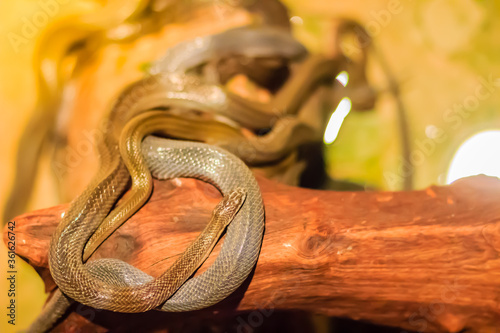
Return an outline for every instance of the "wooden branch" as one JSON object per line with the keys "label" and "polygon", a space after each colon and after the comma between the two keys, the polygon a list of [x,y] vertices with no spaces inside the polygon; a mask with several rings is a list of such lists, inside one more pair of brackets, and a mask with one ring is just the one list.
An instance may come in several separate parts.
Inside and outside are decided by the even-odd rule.
{"label": "wooden branch", "polygon": [[[266,228],[261,254],[254,273],[241,288],[226,300],[211,308],[193,313],[168,314],[154,311],[143,314],[118,314],[76,306],[72,309],[82,315],[71,314],[58,328],[63,331],[75,326],[93,329],[113,328],[119,331],[139,324],[142,331],[151,331],[184,321],[189,322],[193,316],[214,320],[235,317],[236,330],[254,328],[282,309],[291,309],[363,320],[413,331],[430,332],[457,332],[464,329],[480,332],[494,332],[500,320],[500,180],[481,176],[458,181],[449,187],[431,187],[421,191],[403,192],[339,192],[310,190],[285,186],[259,178],[266,209]],[[94,256],[120,258],[155,276],[163,272],[203,228],[220,196],[214,188],[200,181],[189,179],[176,179],[171,181],[155,182],[155,191],[149,203],[106,241]],[[26,214],[16,219],[17,254],[36,268],[46,283],[48,292],[55,287],[47,268],[47,250],[51,234],[67,206],[63,205]],[[198,274],[206,269],[214,260],[219,251],[219,244]]]}

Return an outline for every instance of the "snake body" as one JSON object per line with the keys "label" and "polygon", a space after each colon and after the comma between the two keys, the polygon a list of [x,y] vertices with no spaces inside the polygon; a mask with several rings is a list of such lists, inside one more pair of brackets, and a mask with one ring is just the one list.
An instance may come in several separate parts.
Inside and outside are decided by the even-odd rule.
{"label": "snake body", "polygon": [[[252,174],[241,160],[223,149],[199,143],[147,138],[140,150],[143,137],[156,132],[189,140],[210,142],[229,149],[248,161],[251,157],[244,152],[259,152],[258,156],[264,156],[264,161],[283,156],[289,140],[278,140],[291,137],[303,128],[286,117],[277,121],[269,133],[252,140],[241,136],[240,130],[230,118],[238,122],[250,123],[250,114],[259,114],[262,124],[271,125],[277,113],[270,113],[265,105],[247,101],[214,85],[204,84],[183,73],[156,74],[129,87],[118,99],[108,120],[104,142],[99,147],[101,167],[96,179],[73,204],[58,228],[50,248],[49,264],[54,279],[63,293],[57,292],[38,321],[32,327],[32,331],[45,330],[62,314],[70,302],[69,297],[92,307],[124,312],[140,312],[155,308],[164,302],[161,309],[165,311],[188,311],[203,308],[219,302],[235,290],[249,274],[257,259],[263,230],[263,208],[258,187]],[[184,253],[183,265],[189,269],[182,270],[175,265],[157,280],[125,263],[114,259],[103,259],[83,264],[103,240],[147,201],[151,190],[151,173],[159,179],[178,177],[194,177],[212,183],[225,195],[237,199],[227,206],[234,211],[242,195],[241,188],[246,191],[246,201],[228,228],[228,236],[216,261],[205,273],[188,281],[169,299],[164,301],[179,287],[206,256],[201,250],[201,245],[193,245],[197,256],[188,256],[189,251]],[[299,75],[283,87],[284,93],[277,95],[271,109],[279,108],[283,113],[295,114],[306,96],[322,80],[335,70],[335,62],[313,57],[303,65]],[[221,110],[227,121],[206,121],[199,124],[196,131],[183,130],[186,126],[176,126],[186,120],[174,114],[177,108],[186,109],[193,108],[208,112],[216,119],[215,111]],[[125,189],[129,171],[133,179],[131,195],[108,215],[112,206]],[[219,233],[212,231],[210,236],[201,236],[204,248],[210,250]],[[221,132],[230,133],[236,140],[222,143],[217,136]],[[169,112],[146,112],[157,107],[171,107]],[[310,77],[305,86],[300,84],[301,76]],[[141,159],[144,153],[146,163]]]}
{"label": "snake body", "polygon": [[[187,140],[202,141],[220,146],[237,155],[247,163],[259,163],[272,161],[281,158],[295,147],[297,137],[315,139],[315,131],[293,117],[283,117],[276,122],[268,134],[249,138],[242,136],[239,127],[232,125],[223,119],[212,118],[204,119],[193,118],[188,120],[171,113],[162,112],[161,121],[151,123],[149,132],[160,132],[165,135]],[[120,128],[117,124],[124,123],[131,117],[149,109],[173,106],[188,107],[195,107],[213,114],[218,109],[233,110],[236,115],[255,113],[265,105],[247,101],[212,85],[202,85],[198,82],[188,88],[185,86],[181,96],[175,94],[172,80],[168,75],[163,78],[147,78],[132,85],[118,102],[112,115],[112,121],[115,127]],[[284,88],[287,94],[278,94],[275,105],[282,105],[286,113],[296,113],[310,92],[335,69],[335,62],[321,57],[315,56],[306,60],[295,77]],[[85,248],[84,261],[88,258],[102,242],[146,201],[151,189],[152,183],[150,177],[133,178],[133,191],[135,195],[125,204],[115,211],[116,215],[108,216],[95,232]],[[125,146],[134,133],[126,130],[122,135],[121,155],[128,161],[130,153]],[[149,79],[157,83],[153,89],[144,89],[150,84]],[[212,88],[216,90],[221,98],[214,98]],[[307,85],[300,86],[300,82],[305,76]],[[139,156],[136,148],[132,154]],[[141,166],[132,167],[129,162],[129,169]],[[135,131],[136,136],[141,131]]]}
{"label": "snake body", "polygon": [[[64,294],[58,291],[48,304],[43,314],[31,327],[31,332],[46,331],[59,318],[70,303],[68,296],[96,308],[111,308],[117,311],[142,311],[153,308],[167,298],[203,262],[223,230],[239,208],[246,195],[245,203],[234,220],[235,228],[228,229],[228,238],[222,248],[220,256],[207,272],[193,279],[196,283],[186,284],[162,309],[166,311],[181,311],[202,308],[220,301],[237,288],[246,277],[257,260],[263,229],[263,207],[258,186],[251,172],[241,160],[222,149],[205,144],[172,140],[156,141],[148,138],[141,149],[146,152],[147,163],[155,177],[162,179],[177,177],[195,177],[212,183],[220,189],[225,197],[214,211],[212,222],[174,265],[157,280],[124,262],[114,259],[100,259],[84,265],[78,253],[82,253],[85,238],[89,236],[122,191],[123,178],[126,174],[124,165],[116,156],[116,151],[105,144],[101,145],[101,158],[103,165],[96,179],[71,207],[56,231],[49,258],[52,272],[57,272],[53,277]],[[136,121],[138,128],[134,132],[144,133],[128,140],[142,156],[140,143],[143,136],[151,131],[150,125],[158,122],[164,114],[160,112],[152,112],[153,117],[146,115]],[[83,282],[75,288],[75,282]]]}
{"label": "snake body", "polygon": [[[116,260],[108,260],[103,264],[101,259],[84,266],[81,256],[83,245],[103,219],[98,214],[106,213],[121,191],[122,184],[126,183],[127,175],[123,167],[124,163],[132,177],[132,194],[126,197],[122,203],[112,211],[108,217],[111,221],[128,219],[146,200],[151,190],[150,172],[143,160],[140,144],[145,136],[162,128],[162,112],[156,112],[152,115],[144,114],[130,124],[131,130],[124,129],[125,143],[125,162],[111,162],[110,170],[76,201],[57,229],[51,244],[49,262],[53,277],[60,289],[69,297],[80,300],[85,304],[100,309],[104,308],[122,312],[142,312],[155,308],[166,300],[193,272],[199,265],[200,260],[204,259],[209,252],[223,229],[229,222],[242,204],[244,193],[236,188],[230,193],[225,191],[226,196],[216,209],[213,218],[216,223],[211,223],[203,233],[174,265],[157,279],[131,286],[113,282],[117,279],[132,280],[130,274],[137,275],[133,267],[123,262],[118,264]],[[188,164],[184,164],[184,173],[179,176],[199,177],[200,170],[189,171],[194,168]],[[116,159],[115,151],[110,147],[107,152],[101,150],[101,157]],[[172,159],[182,159],[184,152],[180,151]],[[176,140],[171,146],[176,147]]]}

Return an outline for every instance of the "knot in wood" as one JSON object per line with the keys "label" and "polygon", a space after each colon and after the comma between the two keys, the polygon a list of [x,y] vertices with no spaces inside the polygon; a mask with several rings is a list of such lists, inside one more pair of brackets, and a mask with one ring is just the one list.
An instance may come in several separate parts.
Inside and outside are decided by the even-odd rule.
{"label": "knot in wood", "polygon": [[299,243],[298,248],[298,255],[303,258],[308,259],[320,259],[323,257],[327,257],[331,254],[331,250],[333,242],[334,235],[329,233],[314,233],[310,234],[306,234]]}

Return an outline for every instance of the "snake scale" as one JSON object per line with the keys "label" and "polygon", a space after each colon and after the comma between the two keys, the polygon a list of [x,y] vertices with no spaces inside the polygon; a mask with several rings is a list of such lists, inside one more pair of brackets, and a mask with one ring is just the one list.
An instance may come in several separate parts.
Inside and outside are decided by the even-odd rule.
{"label": "snake scale", "polygon": [[[263,209],[259,191],[252,174],[241,160],[223,149],[200,143],[149,138],[145,140],[141,150],[141,141],[149,134],[156,133],[185,139],[213,143],[240,154],[239,148],[247,144],[261,156],[266,156],[266,147],[277,146],[268,143],[280,143],[278,152],[286,151],[287,140],[275,141],[280,137],[290,138],[299,127],[285,117],[278,121],[269,133],[253,141],[242,137],[237,127],[226,121],[203,120],[195,126],[196,131],[182,131],[182,122],[187,120],[175,115],[176,108],[197,108],[212,114],[217,107],[226,110],[228,117],[249,114],[261,114],[262,122],[268,124],[272,115],[258,104],[247,101],[211,85],[204,85],[183,74],[179,77],[175,72],[168,75],[155,75],[129,87],[116,102],[108,121],[104,142],[99,145],[101,168],[94,181],[72,205],[54,235],[50,250],[49,263],[54,279],[62,291],[57,291],[39,318],[31,327],[31,331],[44,331],[50,328],[64,312],[73,299],[92,307],[124,312],[142,312],[161,306],[163,311],[186,311],[199,309],[216,303],[228,296],[243,282],[257,260],[263,229]],[[102,259],[83,264],[106,237],[145,203],[152,190],[150,173],[159,179],[179,177],[193,177],[209,182],[218,187],[224,196],[207,228],[175,264],[159,278],[155,279],[127,264],[115,259]],[[282,107],[285,113],[294,114],[315,86],[334,71],[334,62],[314,57],[302,64],[301,74],[290,81],[275,98],[275,105]],[[204,260],[227,224],[238,210],[245,196],[244,204],[229,226],[228,235],[217,260],[206,272],[181,285]],[[124,192],[129,172],[132,176],[132,195],[128,195],[117,208],[108,213],[120,195]],[[222,142],[218,136],[222,132],[229,133],[237,140]],[[166,106],[173,107],[170,112],[149,110]],[[180,89],[175,87],[179,80],[183,83]],[[304,49],[296,48],[299,54]],[[233,114],[234,109],[242,111]]]}
{"label": "snake scale", "polygon": [[[206,272],[184,284],[179,291],[162,306],[163,311],[184,311],[202,308],[220,301],[235,290],[251,271],[257,259],[262,238],[264,213],[259,188],[251,172],[241,160],[223,149],[200,143],[183,141],[147,138],[141,148],[141,139],[155,128],[161,128],[162,120],[169,120],[164,113],[155,111],[144,114],[130,124],[132,134],[123,141],[138,170],[142,171],[139,165],[145,166],[141,157],[144,150],[147,164],[156,178],[165,179],[180,177],[193,177],[212,183],[221,191],[224,197],[215,210],[211,221],[203,232],[173,265],[157,280],[124,262],[114,259],[101,259],[84,264],[81,258],[83,246],[124,188],[123,177],[127,177],[125,165],[117,155],[117,150],[107,143],[100,145],[100,154],[103,165],[95,180],[81,196],[74,202],[56,231],[51,246],[49,260],[54,279],[64,294],[58,291],[46,307],[43,314],[31,327],[31,331],[36,332],[49,329],[70,303],[68,296],[90,306],[124,312],[146,311],[163,303],[194,271],[207,257],[225,226],[235,217],[228,231],[228,236],[216,261]],[[133,173],[133,178],[139,179],[148,173]],[[120,205],[115,211],[122,211]],[[234,216],[242,204],[238,214]]]}
{"label": "snake scale", "polygon": [[[99,49],[111,44],[127,43],[149,34],[158,32],[170,23],[186,23],[194,12],[202,8],[209,11],[232,10],[241,7],[264,21],[266,25],[279,26],[286,30],[290,25],[285,7],[277,0],[257,0],[237,2],[227,1],[209,1],[175,0],[171,1],[137,0],[124,1],[120,0],[109,0],[107,1],[91,1],[88,8],[84,6],[70,15],[60,15],[43,29],[37,41],[34,62],[38,90],[37,105],[20,140],[16,165],[14,185],[9,196],[8,202],[4,207],[3,221],[8,221],[26,210],[30,194],[33,189],[40,159],[48,144],[56,145],[56,149],[62,149],[66,141],[57,124],[60,120],[60,105],[63,100],[63,91],[66,84],[78,75],[80,70],[87,65]],[[55,8],[62,4],[62,0]],[[89,11],[90,7],[95,8]]]}

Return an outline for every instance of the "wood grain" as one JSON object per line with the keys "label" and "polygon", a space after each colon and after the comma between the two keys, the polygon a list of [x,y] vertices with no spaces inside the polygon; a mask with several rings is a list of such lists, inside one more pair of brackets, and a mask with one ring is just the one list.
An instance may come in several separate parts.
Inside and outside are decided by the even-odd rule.
{"label": "wood grain", "polygon": [[[266,212],[266,228],[260,258],[252,275],[237,292],[216,306],[192,313],[172,314],[153,311],[143,314],[126,315],[94,310],[76,304],[71,314],[58,327],[58,331],[105,331],[109,329],[127,331],[135,327],[144,331],[164,331],[195,318],[202,320],[224,320],[229,317],[233,318],[235,331],[248,332],[261,325],[271,316],[279,316],[281,310],[297,310],[360,320],[422,332],[456,332],[466,329],[476,332],[495,332],[500,319],[500,182],[497,178],[480,176],[460,180],[448,187],[430,187],[424,190],[407,192],[339,192],[311,190],[286,186],[262,178],[258,179],[263,195]],[[93,258],[107,257],[120,258],[155,276],[161,274],[204,227],[221,195],[211,186],[193,179],[175,179],[170,181],[156,182],[153,197],[141,210],[103,244]],[[47,250],[52,233],[67,205],[62,205],[22,215],[16,219],[17,254],[32,265],[43,278],[49,292],[55,287],[47,268]],[[206,269],[214,260],[219,250],[220,243],[215,250],[197,274]]]}

